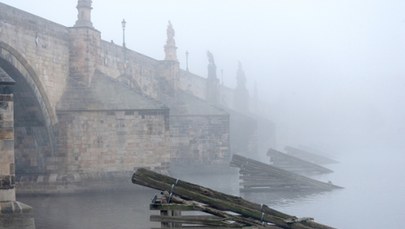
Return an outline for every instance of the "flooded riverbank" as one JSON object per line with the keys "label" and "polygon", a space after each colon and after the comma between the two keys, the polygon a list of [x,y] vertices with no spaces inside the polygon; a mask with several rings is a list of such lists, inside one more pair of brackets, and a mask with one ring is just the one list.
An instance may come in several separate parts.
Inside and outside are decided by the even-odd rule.
{"label": "flooded riverbank", "polygon": [[[364,158],[350,156],[340,159],[340,163],[329,167],[335,172],[317,179],[330,180],[336,184],[346,187],[342,190],[309,195],[286,195],[282,197],[269,194],[241,194],[245,198],[260,203],[264,203],[275,209],[300,217],[313,217],[318,222],[344,229],[371,228],[402,228],[401,219],[405,204],[405,186],[402,182],[405,175],[404,160],[399,156],[383,156]],[[19,196],[19,201],[31,205],[34,209],[37,229],[134,229],[144,229],[159,226],[159,223],[149,223],[149,204],[152,198],[157,191],[133,185],[133,190],[93,193],[87,193],[75,195],[49,196]],[[213,176],[203,175],[178,174],[178,178],[214,188],[220,191],[235,195],[239,195],[237,174],[229,174]],[[385,215],[384,219],[380,218],[381,214]]]}

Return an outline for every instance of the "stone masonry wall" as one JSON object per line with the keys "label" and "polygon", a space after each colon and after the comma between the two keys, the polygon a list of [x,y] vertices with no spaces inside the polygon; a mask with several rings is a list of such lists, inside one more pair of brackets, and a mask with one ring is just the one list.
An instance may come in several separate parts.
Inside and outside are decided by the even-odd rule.
{"label": "stone masonry wall", "polygon": [[14,122],[13,114],[14,109],[13,104],[13,95],[9,94],[0,94],[0,228],[5,229],[35,229],[35,224],[31,207],[20,202],[16,201],[15,190],[15,174],[14,151],[14,130],[13,126]]}
{"label": "stone masonry wall", "polygon": [[257,121],[254,117],[251,117],[237,112],[231,111],[230,130],[231,139],[230,143],[232,148],[232,154],[238,154],[243,155],[250,158],[257,158],[257,143],[258,145],[257,138],[258,138],[257,134],[257,130],[258,126]]}
{"label": "stone masonry wall", "polygon": [[184,91],[186,91],[190,93],[199,98],[204,99],[206,98],[206,89],[207,91],[206,79],[192,73],[185,71],[180,71],[179,76],[179,88]]}
{"label": "stone masonry wall", "polygon": [[[180,71],[179,78],[179,89],[186,91],[201,99],[206,100],[207,83],[207,79],[189,72],[185,71]],[[229,109],[233,109],[234,94],[232,89],[223,85],[219,85],[219,96],[218,100],[219,104]]]}
{"label": "stone masonry wall", "polygon": [[168,116],[168,112],[160,110],[152,111],[105,111],[83,112],[69,112],[59,113],[60,126],[59,143],[59,151],[66,152],[67,173],[95,173],[125,171],[131,171],[136,167],[142,167],[159,168],[167,165],[170,158],[169,143]]}
{"label": "stone masonry wall", "polygon": [[0,41],[14,48],[30,65],[39,79],[40,83],[44,88],[47,96],[52,107],[54,107],[59,100],[62,94],[66,79],[69,74],[69,36],[68,29],[63,26],[33,15],[15,8],[0,3]]}
{"label": "stone masonry wall", "polygon": [[229,115],[205,116],[193,116],[171,116],[170,118],[173,153],[173,159],[176,160],[196,161],[210,163],[218,163],[223,162],[230,156],[229,141]]}
{"label": "stone masonry wall", "polygon": [[100,62],[100,46],[101,36],[100,32],[94,29],[85,28],[81,27],[73,27],[69,29],[70,39],[70,71],[69,75],[70,79],[76,81],[76,82],[85,86],[89,86],[90,85],[97,66]]}
{"label": "stone masonry wall", "polygon": [[105,74],[124,82],[133,88],[136,88],[140,90],[149,97],[158,98],[158,83],[155,76],[158,75],[158,71],[159,61],[136,52],[110,42],[102,41],[101,44],[101,63],[99,66],[99,70]]}

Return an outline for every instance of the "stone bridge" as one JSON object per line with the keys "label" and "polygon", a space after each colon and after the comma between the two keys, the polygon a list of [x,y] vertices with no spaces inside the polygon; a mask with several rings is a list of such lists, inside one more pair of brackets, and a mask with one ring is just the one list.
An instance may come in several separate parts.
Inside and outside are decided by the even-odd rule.
{"label": "stone bridge", "polygon": [[[158,170],[167,170],[169,163],[175,160],[222,163],[229,158],[232,141],[236,142],[233,150],[246,153],[255,153],[257,136],[256,129],[257,122],[251,116],[232,110],[235,91],[220,85],[216,75],[215,63],[210,63],[208,79],[193,74],[180,68],[176,55],[176,47],[172,25],[168,25],[168,36],[164,51],[166,55],[165,60],[156,60],[113,43],[101,40],[101,33],[93,27],[91,20],[91,0],[78,0],[78,18],[74,26],[67,27],[0,3],[0,68],[16,82],[14,86],[9,86],[14,95],[14,121],[16,172],[21,178],[21,184],[25,181],[46,182],[61,182],[81,180],[85,178],[93,178],[105,173],[124,173],[130,171],[135,167],[148,167]],[[246,135],[231,135],[232,122],[244,126]],[[238,99],[245,102],[237,106],[244,111],[248,110],[247,99]],[[213,99],[206,95],[216,95]]]}

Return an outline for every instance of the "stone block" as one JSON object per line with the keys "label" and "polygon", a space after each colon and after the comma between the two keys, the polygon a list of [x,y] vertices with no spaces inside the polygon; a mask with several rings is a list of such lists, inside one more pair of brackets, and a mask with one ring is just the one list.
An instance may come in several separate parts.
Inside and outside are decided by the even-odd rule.
{"label": "stone block", "polygon": [[0,102],[9,102],[13,101],[13,95],[7,94],[0,94]]}
{"label": "stone block", "polygon": [[14,139],[14,131],[12,127],[10,128],[4,128],[0,129],[0,140],[10,140]]}
{"label": "stone block", "polygon": [[58,174],[51,174],[50,173],[48,182],[51,183],[56,183],[57,182]]}
{"label": "stone block", "polygon": [[15,176],[13,175],[0,175],[0,190],[9,189],[13,189],[15,186]]}
{"label": "stone block", "polygon": [[13,128],[14,126],[14,122],[12,121],[4,121],[0,120],[0,129],[7,128]]}
{"label": "stone block", "polygon": [[43,175],[39,175],[37,178],[36,182],[39,183],[43,183],[45,180]]}
{"label": "stone block", "polygon": [[0,203],[6,201],[15,201],[15,189],[4,189],[0,190]]}

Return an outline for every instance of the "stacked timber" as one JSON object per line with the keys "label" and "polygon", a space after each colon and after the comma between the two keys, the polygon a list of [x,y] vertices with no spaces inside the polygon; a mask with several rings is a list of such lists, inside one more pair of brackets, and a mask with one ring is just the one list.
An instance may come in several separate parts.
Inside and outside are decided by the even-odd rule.
{"label": "stacked timber", "polygon": [[312,174],[319,174],[332,173],[333,171],[329,169],[319,165],[299,158],[270,148],[267,153],[267,154],[270,158],[270,163],[274,166],[278,168],[286,170],[294,173],[311,175]]}
{"label": "stacked timber", "polygon": [[[151,220],[162,222],[162,226],[177,228],[208,228],[262,228],[327,229],[333,229],[331,227],[317,223],[311,218],[299,218],[277,211],[266,206],[247,201],[240,197],[230,195],[223,193],[204,187],[145,169],[139,169],[132,175],[132,183],[141,185],[162,191],[160,197],[155,196],[150,207],[153,210],[161,210],[161,215],[151,216]],[[206,213],[209,215],[202,216],[190,215],[192,216],[183,215],[178,211],[192,211],[192,210]]]}
{"label": "stacked timber", "polygon": [[289,154],[302,159],[316,164],[321,165],[331,164],[338,163],[337,161],[327,157],[304,150],[289,146],[285,146],[285,151]]}
{"label": "stacked timber", "polygon": [[233,155],[230,165],[239,168],[239,171],[241,183],[241,192],[269,192],[273,191],[276,192],[280,191],[299,192],[304,192],[306,193],[324,191],[329,191],[341,188],[341,187],[334,185],[330,182],[327,183],[319,181],[300,175],[281,169],[271,165],[254,160],[238,155]]}

